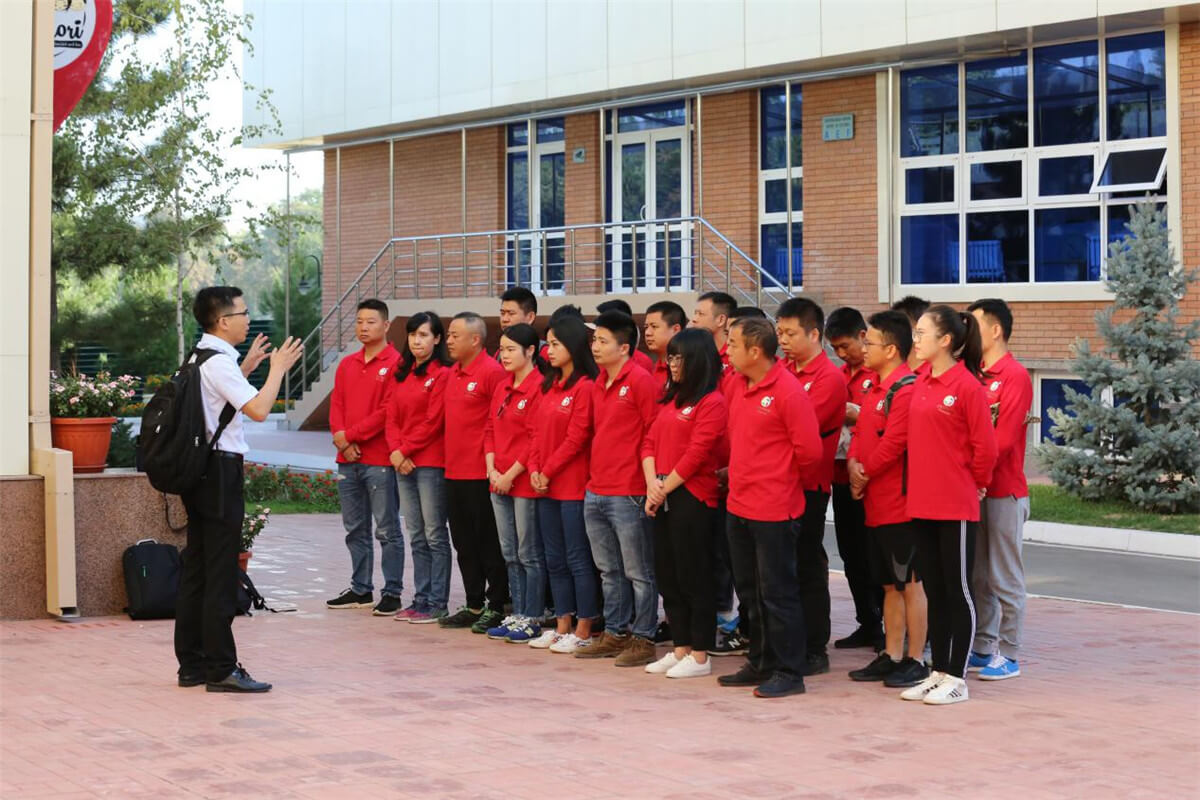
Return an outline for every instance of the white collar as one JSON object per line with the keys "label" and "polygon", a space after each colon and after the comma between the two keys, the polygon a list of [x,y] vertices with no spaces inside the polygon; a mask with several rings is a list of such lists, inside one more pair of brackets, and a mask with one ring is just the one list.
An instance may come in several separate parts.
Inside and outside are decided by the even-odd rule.
{"label": "white collar", "polygon": [[221,338],[209,333],[204,333],[195,347],[199,349],[212,349],[230,356],[237,362],[240,357],[236,349],[229,343]]}

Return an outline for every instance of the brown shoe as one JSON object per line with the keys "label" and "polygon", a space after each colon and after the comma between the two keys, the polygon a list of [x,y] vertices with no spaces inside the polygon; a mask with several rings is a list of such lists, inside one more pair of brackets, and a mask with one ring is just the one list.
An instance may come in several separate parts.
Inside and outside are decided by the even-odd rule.
{"label": "brown shoe", "polygon": [[650,640],[639,636],[630,636],[631,640],[615,661],[615,666],[622,667],[633,667],[646,665],[656,660],[656,652],[654,643]]}
{"label": "brown shoe", "polygon": [[632,637],[628,635],[619,636],[605,631],[600,638],[588,646],[574,653],[574,658],[587,659],[594,659],[615,657],[622,653],[629,644]]}

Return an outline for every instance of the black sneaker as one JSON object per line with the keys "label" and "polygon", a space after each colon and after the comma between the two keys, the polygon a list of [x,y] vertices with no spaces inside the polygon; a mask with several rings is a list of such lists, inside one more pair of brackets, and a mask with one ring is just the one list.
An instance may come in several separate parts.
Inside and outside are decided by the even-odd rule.
{"label": "black sneaker", "polygon": [[731,633],[726,634],[718,629],[718,638],[715,647],[707,651],[709,655],[718,657],[723,656],[744,655],[748,652],[750,641],[741,633],[740,629],[736,629]]}
{"label": "black sneaker", "polygon": [[477,619],[470,627],[472,633],[481,634],[486,634],[490,628],[494,628],[500,625],[505,617],[501,612],[492,610],[486,607]]}
{"label": "black sneaker", "polygon": [[393,616],[403,608],[401,598],[390,595],[382,595],[380,601],[374,606],[372,614],[376,616]]}
{"label": "black sneaker", "polygon": [[895,670],[898,665],[887,652],[879,655],[864,668],[849,671],[849,676],[853,681],[860,682],[882,681]]}
{"label": "black sneaker", "polygon": [[664,620],[657,626],[653,640],[655,644],[673,644],[673,639],[669,622],[670,621]]}
{"label": "black sneaker", "polygon": [[331,609],[352,609],[370,607],[374,604],[372,592],[360,594],[355,592],[351,589],[347,589],[336,597],[326,602],[326,606]]}
{"label": "black sneaker", "polygon": [[806,657],[806,665],[805,676],[812,676],[820,674],[828,673],[830,669],[828,655],[824,652],[819,653],[808,653]]}
{"label": "black sneaker", "polygon": [[834,647],[838,649],[846,649],[872,647],[879,651],[878,644],[883,641],[883,636],[882,632],[868,630],[862,627],[860,627],[847,637],[834,641]]}
{"label": "black sneaker", "polygon": [[930,676],[930,670],[928,666],[910,657],[905,656],[883,680],[885,686],[891,688],[913,687]]}
{"label": "black sneaker", "polygon": [[206,692],[258,693],[267,692],[272,688],[271,684],[254,680],[239,664],[227,677],[220,681],[215,682],[209,681],[206,685]]}
{"label": "black sneaker", "polygon": [[474,611],[464,606],[452,615],[446,616],[438,620],[439,626],[445,628],[458,629],[471,627],[482,615],[483,611]]}
{"label": "black sneaker", "polygon": [[769,677],[756,669],[747,661],[736,673],[718,676],[718,683],[722,686],[732,687],[757,686],[763,683],[765,679]]}
{"label": "black sneaker", "polygon": [[802,694],[806,691],[803,678],[776,672],[766,681],[757,687],[753,692],[754,696],[762,698],[778,698],[798,694]]}

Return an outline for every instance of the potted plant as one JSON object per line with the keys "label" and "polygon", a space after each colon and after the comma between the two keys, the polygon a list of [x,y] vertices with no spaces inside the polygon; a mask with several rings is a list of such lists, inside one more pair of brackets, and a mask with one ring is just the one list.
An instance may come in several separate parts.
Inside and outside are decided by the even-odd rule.
{"label": "potted plant", "polygon": [[242,571],[246,571],[249,561],[253,554],[252,549],[254,541],[268,523],[271,512],[270,508],[256,505],[253,511],[246,514],[243,518],[241,537],[241,546],[239,556],[239,565]]}
{"label": "potted plant", "polygon": [[125,404],[135,393],[136,377],[125,375],[115,378],[106,372],[100,372],[94,378],[76,373],[61,375],[52,372],[50,386],[51,426],[53,447],[69,450],[73,453],[74,471],[78,473],[98,473],[104,470],[117,409]]}

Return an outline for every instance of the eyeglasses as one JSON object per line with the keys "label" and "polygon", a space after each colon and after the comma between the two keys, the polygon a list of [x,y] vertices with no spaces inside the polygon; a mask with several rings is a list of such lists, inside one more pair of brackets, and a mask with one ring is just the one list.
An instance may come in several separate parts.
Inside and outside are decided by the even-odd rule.
{"label": "eyeglasses", "polygon": [[248,318],[250,315],[249,309],[239,312],[235,312],[221,315],[221,318],[226,318],[230,317],[243,316]]}
{"label": "eyeglasses", "polygon": [[912,335],[912,339],[914,343],[919,343],[922,339],[926,332],[918,329],[914,329]]}
{"label": "eyeglasses", "polygon": [[669,365],[678,365],[682,363],[683,359],[682,355],[674,354],[676,355],[668,355],[666,360]]}
{"label": "eyeglasses", "polygon": [[884,347],[888,346],[887,343],[879,342],[873,342],[869,340],[864,340],[863,345],[865,347],[869,347],[873,346]]}

